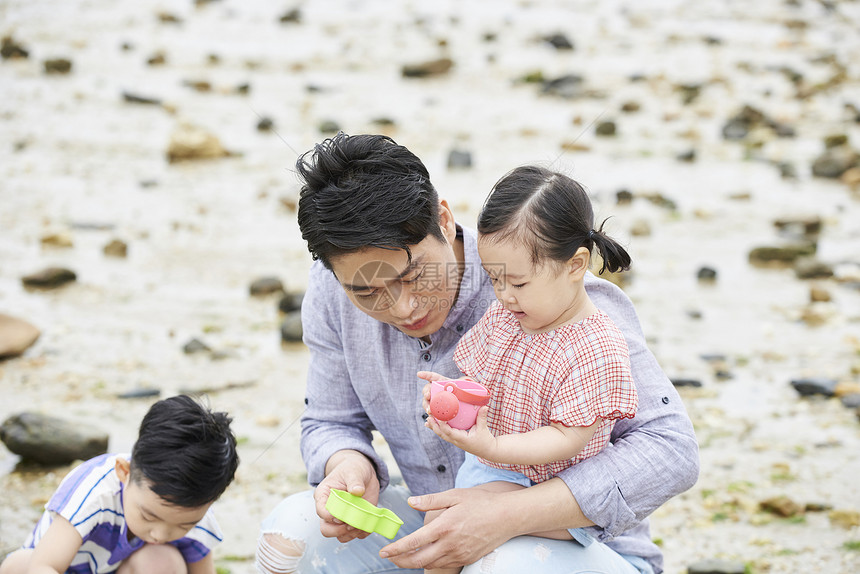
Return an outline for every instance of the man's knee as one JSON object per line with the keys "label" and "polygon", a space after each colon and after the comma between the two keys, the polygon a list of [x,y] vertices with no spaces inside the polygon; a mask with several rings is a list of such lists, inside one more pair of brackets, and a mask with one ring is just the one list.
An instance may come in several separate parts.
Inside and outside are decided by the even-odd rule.
{"label": "man's knee", "polygon": [[118,570],[118,574],[149,574],[155,572],[170,574],[187,574],[187,566],[184,559],[178,549],[170,545],[145,545],[124,561]]}
{"label": "man's knee", "polygon": [[261,574],[291,574],[297,572],[299,562],[304,554],[306,546],[303,541],[288,539],[278,534],[272,533],[261,534],[258,544],[256,556],[256,563],[257,571]]}

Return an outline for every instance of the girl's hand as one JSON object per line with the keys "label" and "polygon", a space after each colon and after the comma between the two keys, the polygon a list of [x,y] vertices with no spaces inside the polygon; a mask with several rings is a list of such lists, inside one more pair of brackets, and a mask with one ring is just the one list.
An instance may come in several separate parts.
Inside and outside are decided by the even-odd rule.
{"label": "girl's hand", "polygon": [[439,421],[430,415],[424,425],[431,429],[442,439],[470,453],[485,459],[492,460],[496,451],[497,441],[489,430],[487,423],[488,407],[483,405],[478,411],[476,423],[472,428],[467,431],[453,428],[447,422]]}

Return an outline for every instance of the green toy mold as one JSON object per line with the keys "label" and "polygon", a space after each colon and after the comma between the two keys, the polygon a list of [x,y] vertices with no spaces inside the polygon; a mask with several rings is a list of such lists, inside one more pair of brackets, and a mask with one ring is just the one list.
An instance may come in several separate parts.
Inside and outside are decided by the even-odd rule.
{"label": "green toy mold", "polygon": [[325,508],[336,518],[349,525],[367,532],[376,532],[389,539],[393,539],[396,535],[403,522],[394,512],[389,509],[375,506],[365,499],[337,489],[331,489]]}

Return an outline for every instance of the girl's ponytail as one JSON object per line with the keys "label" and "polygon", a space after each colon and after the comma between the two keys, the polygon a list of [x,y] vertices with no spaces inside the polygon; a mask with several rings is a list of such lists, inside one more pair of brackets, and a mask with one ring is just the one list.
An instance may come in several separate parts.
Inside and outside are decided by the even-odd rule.
{"label": "girl's ponytail", "polygon": [[631,262],[631,258],[628,252],[616,241],[602,232],[606,221],[605,219],[598,230],[589,230],[588,237],[597,248],[602,258],[603,264],[598,274],[602,274],[606,270],[613,272],[621,271],[629,269]]}

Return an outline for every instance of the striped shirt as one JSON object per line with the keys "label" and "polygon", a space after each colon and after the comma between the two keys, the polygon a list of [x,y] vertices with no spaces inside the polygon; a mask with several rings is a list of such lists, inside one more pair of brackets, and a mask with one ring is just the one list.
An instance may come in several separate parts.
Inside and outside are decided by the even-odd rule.
{"label": "striped shirt", "polygon": [[461,371],[486,386],[490,392],[488,425],[494,436],[524,433],[556,422],[571,427],[589,427],[599,418],[603,419],[590,440],[573,459],[534,465],[502,464],[479,459],[490,467],[520,472],[535,482],[543,482],[576,463],[600,452],[608,442],[616,419],[634,417],[638,403],[637,395],[630,370],[627,346],[620,331],[606,314],[598,312],[578,322],[564,325],[547,332],[531,334],[525,332],[515,317],[499,303],[495,303],[475,326],[461,339],[454,356]]}
{"label": "striped shirt", "polygon": [[[114,572],[122,561],[144,545],[143,541],[133,536],[129,539],[123,508],[123,485],[115,471],[117,457],[129,459],[129,455],[119,454],[105,454],[86,461],[67,475],[46,505],[46,510],[25,543],[23,548],[34,548],[47,530],[56,514],[68,520],[82,537],[82,544],[66,572],[68,574],[90,574]],[[178,549],[187,563],[197,562],[208,554],[222,539],[222,534],[210,509],[203,518],[185,537],[169,543]]]}

